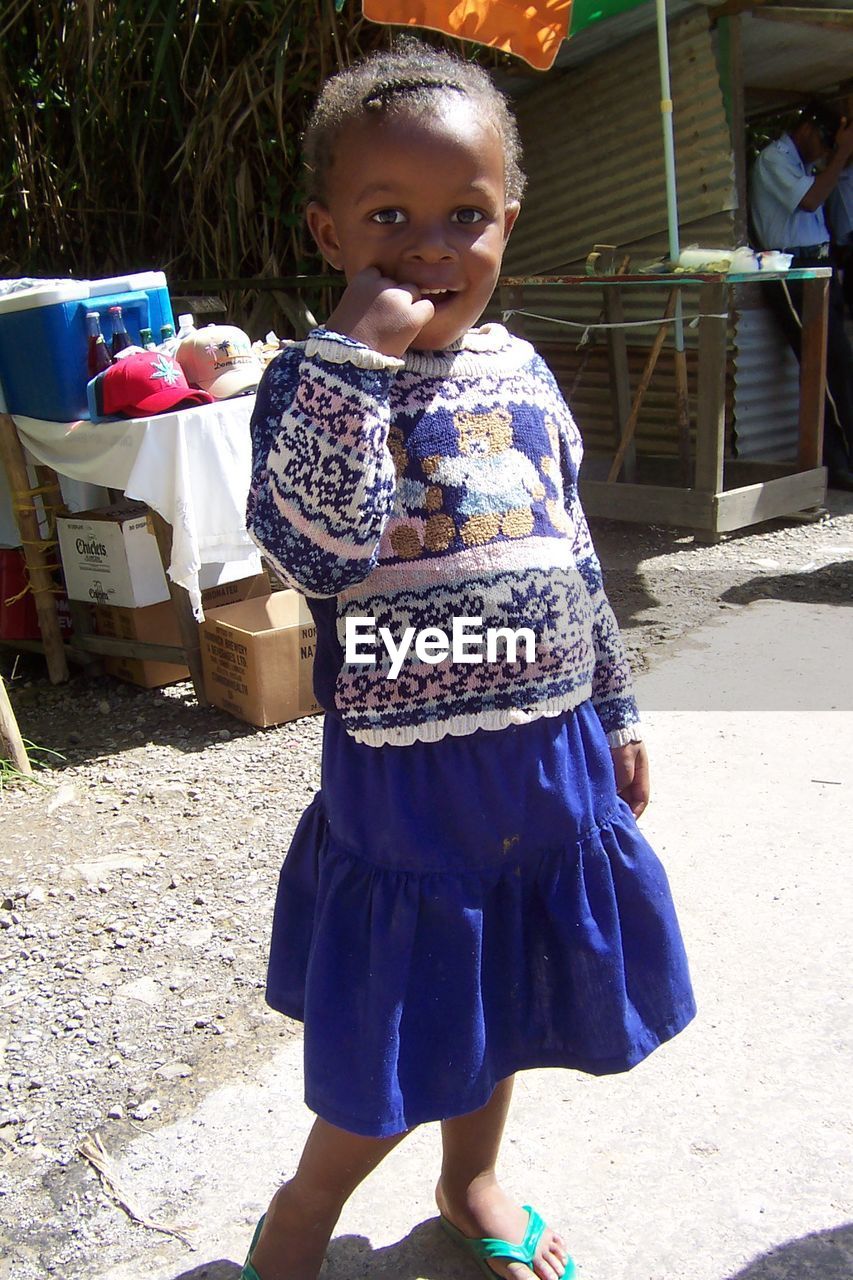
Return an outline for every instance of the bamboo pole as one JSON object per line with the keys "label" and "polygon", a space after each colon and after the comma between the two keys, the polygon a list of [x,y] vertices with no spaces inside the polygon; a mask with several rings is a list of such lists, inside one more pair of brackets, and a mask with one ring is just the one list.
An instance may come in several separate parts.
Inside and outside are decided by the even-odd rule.
{"label": "bamboo pole", "polygon": [[13,501],[13,510],[20,535],[40,628],[49,677],[53,684],[68,681],[69,672],[54,601],[55,583],[50,569],[47,551],[42,539],[39,519],[30,494],[30,484],[24,452],[12,416],[0,412],[0,461],[5,468]]}
{"label": "bamboo pole", "polygon": [[24,745],[2,676],[0,676],[0,758],[9,759],[16,770],[24,776],[32,776],[32,767]]}

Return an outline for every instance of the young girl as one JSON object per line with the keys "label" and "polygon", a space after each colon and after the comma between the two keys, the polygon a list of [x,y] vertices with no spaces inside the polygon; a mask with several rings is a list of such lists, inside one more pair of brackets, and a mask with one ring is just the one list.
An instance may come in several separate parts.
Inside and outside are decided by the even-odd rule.
{"label": "young girl", "polygon": [[317,625],[315,689],[326,712],[321,791],[303,816],[282,869],[266,990],[271,1006],[304,1022],[306,1101],[317,1117],[294,1177],[277,1192],[253,1239],[242,1280],[309,1280],[317,1274],[341,1208],[353,1190],[411,1128],[442,1120],[443,1160],[436,1195],[443,1227],[491,1275],[558,1280],[574,1272],[564,1241],[531,1207],[515,1205],[496,1181],[495,1166],[515,1071],[556,1065],[601,1074],[627,1070],[684,1027],[695,1012],[686,963],[664,871],[635,825],[648,797],[647,763],[624,655],[578,498],[579,434],[548,369],[530,346],[494,323],[473,329],[493,291],[523,189],[518,134],[505,102],[482,70],[409,40],[333,77],[320,96],[305,138],[312,190],[307,222],[321,253],[349,282],[327,325],[279,354],[260,385],[253,421],[254,465],[247,524],[284,581],[306,595]]}

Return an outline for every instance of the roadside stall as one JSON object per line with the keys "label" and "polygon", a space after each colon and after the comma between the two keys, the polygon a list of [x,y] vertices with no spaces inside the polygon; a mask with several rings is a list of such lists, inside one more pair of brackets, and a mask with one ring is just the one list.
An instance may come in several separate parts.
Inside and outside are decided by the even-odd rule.
{"label": "roadside stall", "polygon": [[[260,606],[270,594],[270,582],[244,524],[251,463],[249,422],[266,351],[233,326],[187,327],[181,343],[176,342],[165,278],[158,272],[119,281],[65,282],[11,292],[0,304],[0,382],[5,398],[0,419],[0,451],[8,492],[5,528],[13,517],[26,568],[22,598],[29,596],[41,636],[0,635],[0,642],[43,651],[54,683],[68,678],[67,660],[102,659],[107,672],[148,688],[191,677],[199,705],[208,704],[211,687],[229,683],[228,709],[244,718],[276,716],[282,708],[239,708],[234,702],[234,680],[219,672],[205,679],[201,651],[204,615],[248,600]],[[127,354],[118,353],[92,378],[92,346],[104,346],[103,335],[85,334],[93,315],[120,305],[128,332]],[[306,622],[277,608],[254,617],[257,631],[283,631]],[[17,351],[45,349],[42,361],[20,360]],[[55,603],[67,594],[67,625],[64,629]],[[152,339],[152,324],[165,335],[159,349]]]}
{"label": "roadside stall", "polygon": [[[586,460],[581,479],[586,509],[601,516],[679,525],[708,538],[761,520],[818,508],[826,493],[820,443],[823,409],[822,308],[826,273],[816,268],[806,286],[809,302],[804,360],[799,366],[764,298],[763,285],[783,290],[786,277],[738,270],[736,248],[748,244],[745,131],[746,114],[770,98],[769,84],[789,84],[792,96],[843,83],[853,65],[853,25],[839,18],[831,35],[814,14],[783,12],[786,3],[702,5],[667,0],[681,263],[673,261],[658,99],[659,68],[654,6],[645,4],[597,24],[563,45],[548,76],[512,75],[505,81],[516,102],[529,180],[523,211],[508,247],[504,268],[515,284],[501,295],[500,309],[545,355],[568,397],[584,437]],[[678,353],[673,318],[665,313],[673,288],[684,297],[683,353]],[[631,443],[613,468],[627,425]],[[632,419],[632,408],[642,388],[645,392]],[[663,349],[654,351],[664,323]]]}

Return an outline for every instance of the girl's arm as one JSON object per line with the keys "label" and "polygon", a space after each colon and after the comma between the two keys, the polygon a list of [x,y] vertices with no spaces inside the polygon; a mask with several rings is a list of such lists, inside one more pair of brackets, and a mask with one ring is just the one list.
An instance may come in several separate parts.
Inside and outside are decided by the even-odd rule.
{"label": "girl's arm", "polygon": [[639,714],[633,691],[630,669],[615,617],[605,593],[600,564],[594,548],[578,492],[578,476],[583,450],[580,433],[552,375],[542,361],[539,368],[549,387],[547,410],[553,411],[558,427],[564,505],[570,524],[574,562],[585,583],[593,611],[593,639],[595,654],[592,700],[611,748],[623,748],[642,739]]}
{"label": "girl's arm", "polygon": [[247,527],[252,537],[283,579],[305,595],[330,597],[366,578],[375,565],[382,533],[393,506],[397,475],[387,445],[390,381],[402,362],[339,334],[318,328],[302,343],[286,350],[270,366],[260,384],[252,420],[252,479],[247,508]]}

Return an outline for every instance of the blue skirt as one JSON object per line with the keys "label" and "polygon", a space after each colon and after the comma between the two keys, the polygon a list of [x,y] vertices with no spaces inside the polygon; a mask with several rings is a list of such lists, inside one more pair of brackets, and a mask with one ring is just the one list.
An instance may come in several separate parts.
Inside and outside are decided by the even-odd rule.
{"label": "blue skirt", "polygon": [[271,1007],[304,1022],[306,1104],[321,1117],[355,1134],[386,1137],[421,1123],[465,1114],[485,1105],[498,1081],[524,1068],[561,1066],[600,1075],[629,1069],[688,1024],[695,1011],[686,958],[664,870],[615,790],[610,751],[590,703],[573,712],[519,726],[404,747],[359,745],[329,715],[325,724],[321,789],[302,817],[282,869],[275,908],[266,997]]}

